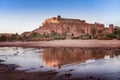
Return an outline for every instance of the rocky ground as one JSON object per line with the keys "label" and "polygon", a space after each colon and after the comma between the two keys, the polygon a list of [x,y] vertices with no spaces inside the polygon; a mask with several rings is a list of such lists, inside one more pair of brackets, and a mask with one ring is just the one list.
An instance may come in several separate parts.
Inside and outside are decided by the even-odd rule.
{"label": "rocky ground", "polygon": [[24,71],[15,70],[15,66],[13,65],[9,66],[11,65],[8,65],[0,64],[0,80],[102,80],[102,79],[91,77],[93,76],[89,76],[84,78],[78,78],[72,79],[71,76],[73,74],[67,73],[62,76],[64,77],[56,77],[56,75],[60,72],[52,71],[54,70],[43,72],[36,72],[28,73]]}

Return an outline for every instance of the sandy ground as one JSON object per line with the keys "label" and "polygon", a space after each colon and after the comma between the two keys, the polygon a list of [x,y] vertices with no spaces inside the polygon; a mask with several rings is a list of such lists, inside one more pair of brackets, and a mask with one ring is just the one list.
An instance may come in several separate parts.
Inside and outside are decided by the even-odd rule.
{"label": "sandy ground", "polygon": [[32,42],[0,42],[0,47],[7,46],[5,47],[10,47],[8,46],[13,47],[72,47],[87,48],[120,48],[120,40],[55,40],[51,41],[46,41]]}

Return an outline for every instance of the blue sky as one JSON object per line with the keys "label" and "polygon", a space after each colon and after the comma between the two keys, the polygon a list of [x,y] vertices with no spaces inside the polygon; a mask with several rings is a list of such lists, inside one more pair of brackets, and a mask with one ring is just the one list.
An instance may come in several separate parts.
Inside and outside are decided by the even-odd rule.
{"label": "blue sky", "polygon": [[89,23],[99,22],[100,23],[104,23],[107,27],[108,25],[108,24],[112,23],[116,25],[120,26],[120,0],[0,0],[0,33],[6,32],[11,33],[17,33],[15,32],[21,33],[25,31],[29,31],[34,30],[34,29],[39,27],[44,20],[49,17],[53,17],[59,15],[66,18],[75,18],[83,20],[85,20]]}

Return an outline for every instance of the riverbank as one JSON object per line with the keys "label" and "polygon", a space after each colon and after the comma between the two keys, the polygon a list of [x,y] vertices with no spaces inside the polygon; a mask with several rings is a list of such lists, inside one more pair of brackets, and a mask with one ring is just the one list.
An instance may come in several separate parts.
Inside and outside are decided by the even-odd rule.
{"label": "riverbank", "polygon": [[0,42],[0,47],[44,47],[42,48],[46,47],[44,48],[51,47],[71,47],[86,48],[120,48],[120,40],[55,40],[51,41],[46,41],[32,42]]}
{"label": "riverbank", "polygon": [[55,77],[55,75],[58,73],[54,71],[53,73],[52,71],[50,72],[51,71],[45,72],[38,72],[28,73],[24,71],[21,71],[17,70],[10,68],[12,69],[8,69],[11,67],[9,66],[8,68],[8,65],[0,64],[0,80],[49,80],[47,79],[52,80],[56,80]]}
{"label": "riverbank", "polygon": [[[56,75],[60,72],[57,72],[53,70],[48,71],[44,72],[39,72],[41,71],[37,72],[34,72],[28,73],[24,71],[21,71],[13,69],[11,67],[11,70],[9,65],[8,65],[0,64],[0,80],[100,80],[102,79],[91,77],[93,76],[90,76],[82,78],[78,77],[80,78],[71,78],[71,74],[69,73],[64,74],[63,77],[58,77],[57,79]],[[9,66],[9,69],[8,67]]]}

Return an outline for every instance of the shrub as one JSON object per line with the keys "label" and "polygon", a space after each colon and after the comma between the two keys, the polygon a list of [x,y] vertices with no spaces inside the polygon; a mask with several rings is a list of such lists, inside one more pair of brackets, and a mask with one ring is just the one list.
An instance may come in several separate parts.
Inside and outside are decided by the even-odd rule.
{"label": "shrub", "polygon": [[7,41],[7,37],[5,35],[1,35],[0,37],[0,41]]}
{"label": "shrub", "polygon": [[107,34],[106,37],[110,39],[115,39],[116,37],[116,35],[114,34]]}
{"label": "shrub", "polygon": [[98,36],[97,39],[100,40],[108,40],[110,39],[105,36]]}
{"label": "shrub", "polygon": [[91,39],[91,35],[85,34],[87,35],[82,35],[81,34],[80,39]]}

